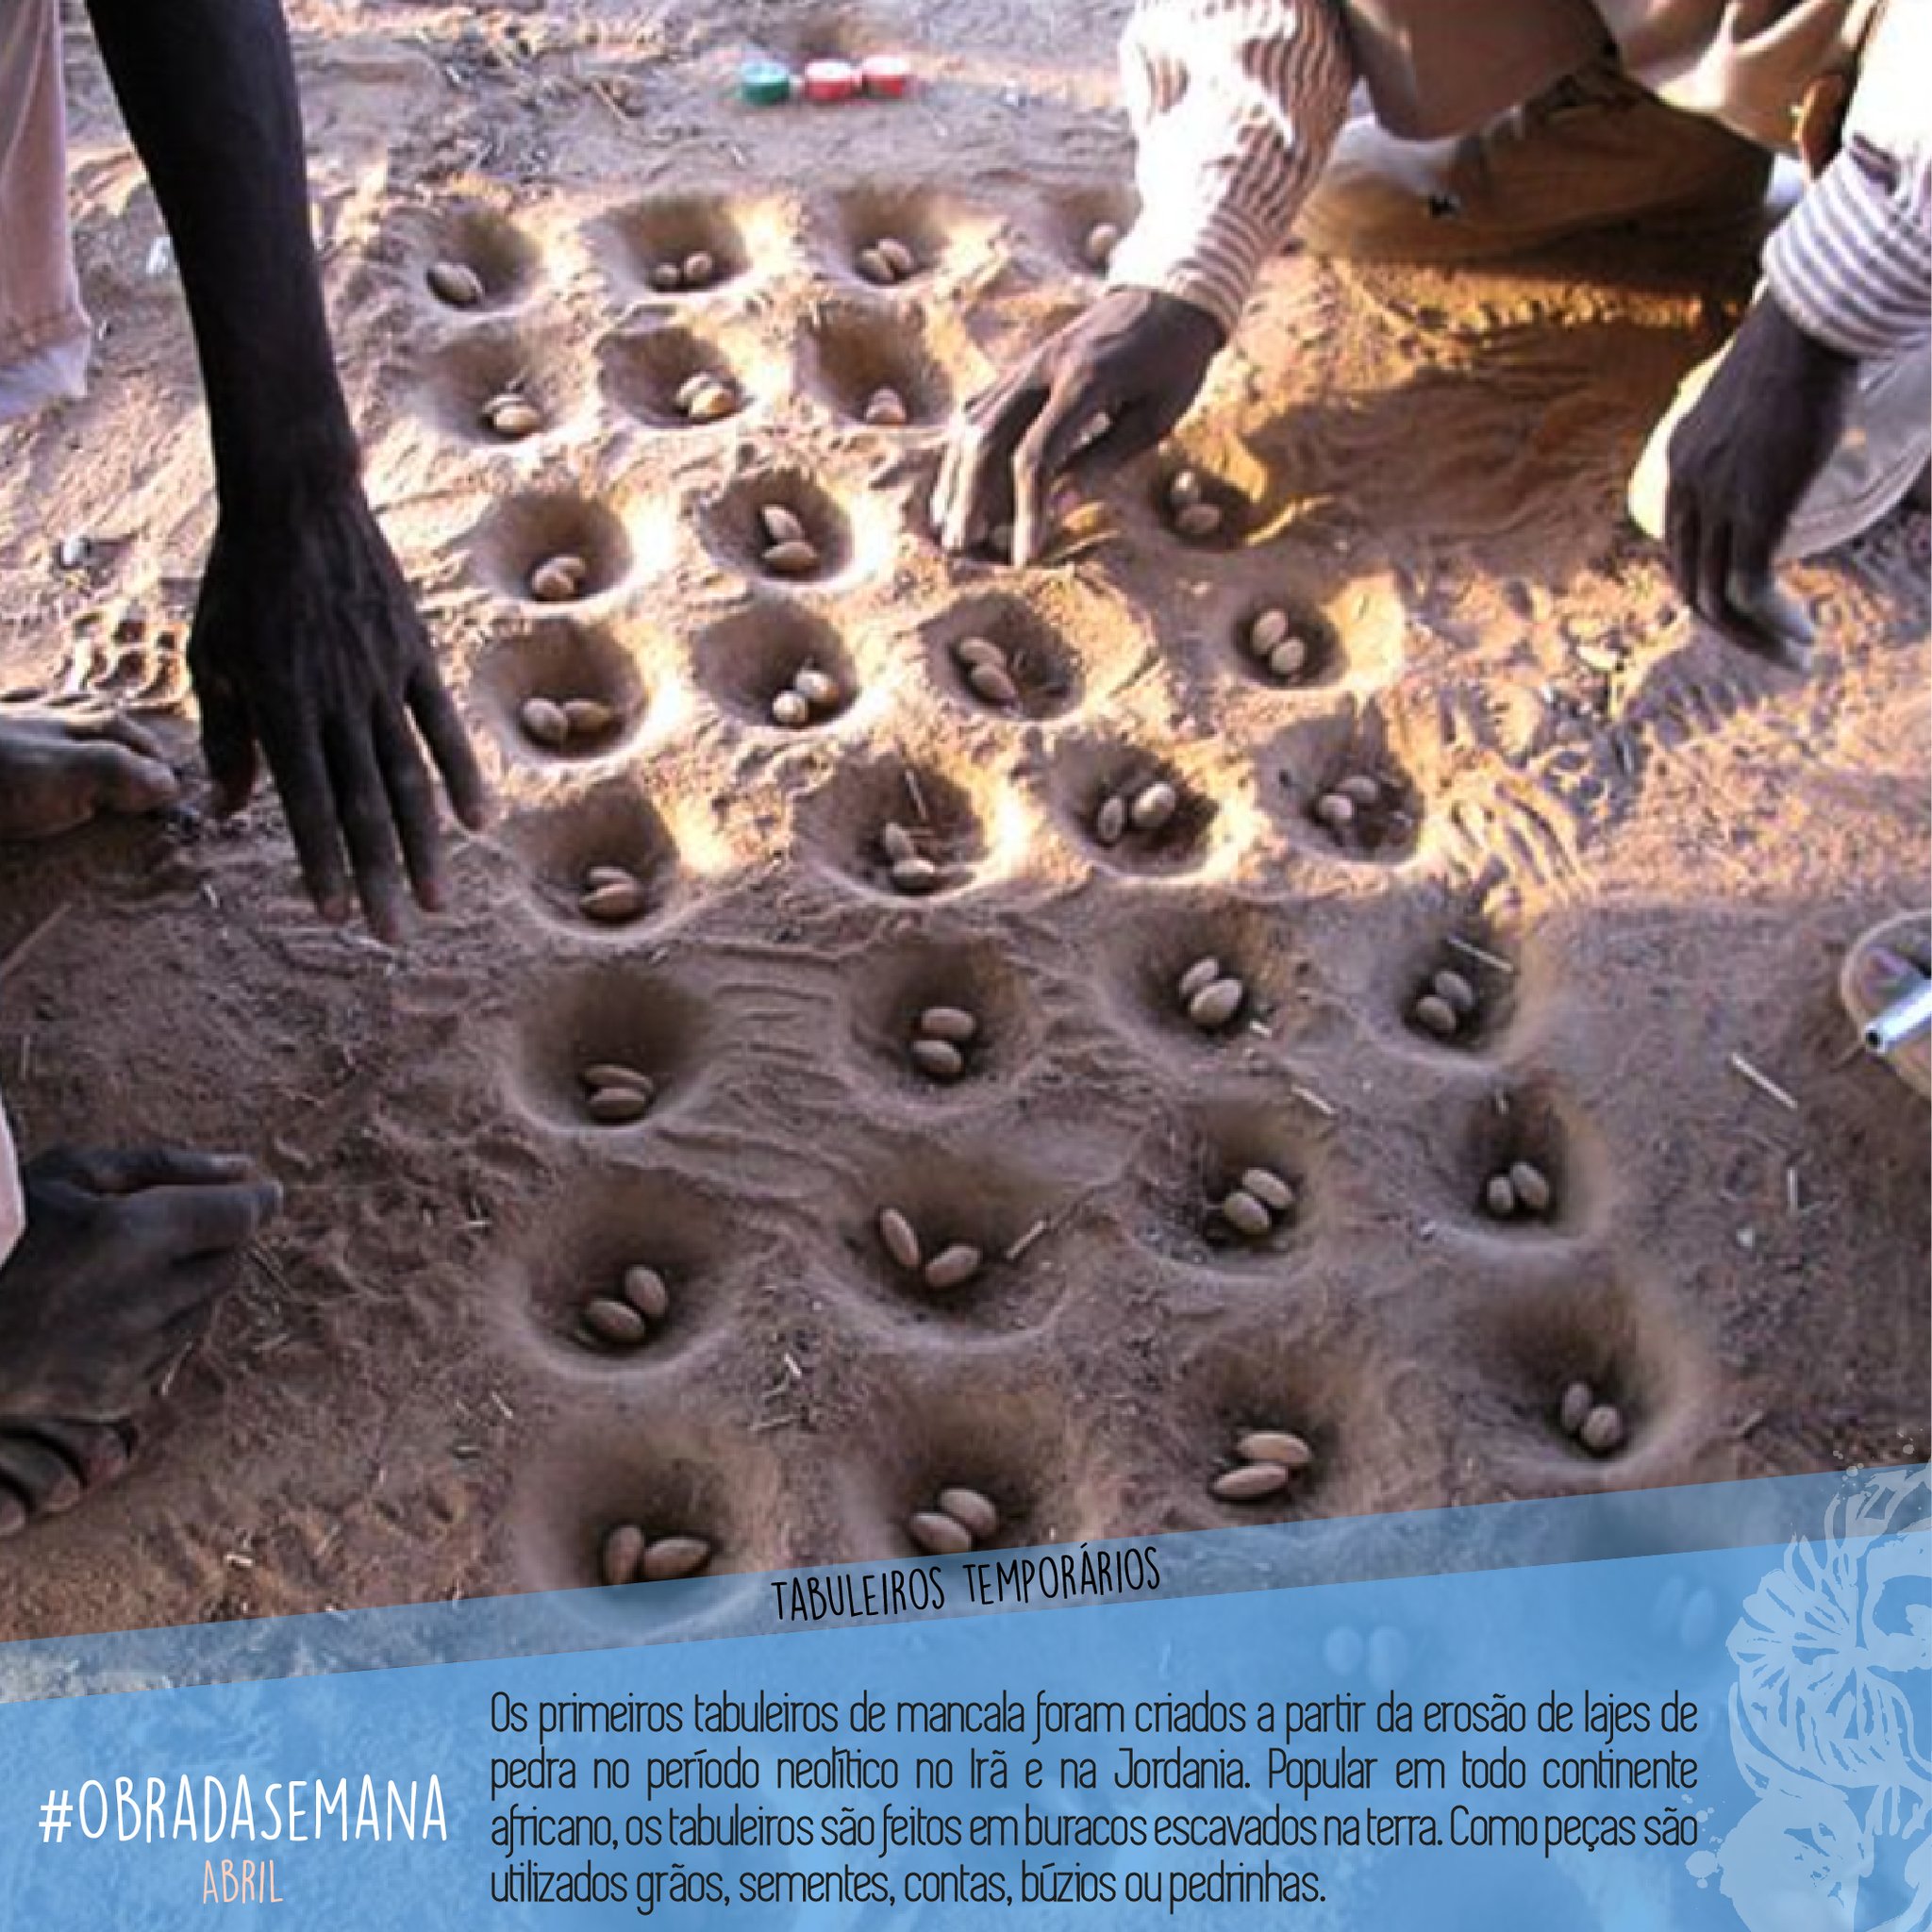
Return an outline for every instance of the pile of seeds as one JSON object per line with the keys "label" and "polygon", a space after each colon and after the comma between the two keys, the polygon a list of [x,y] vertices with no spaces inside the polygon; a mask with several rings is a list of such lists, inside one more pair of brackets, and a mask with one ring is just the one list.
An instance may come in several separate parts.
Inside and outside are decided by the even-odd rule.
{"label": "pile of seeds", "polygon": [[1191,1024],[1205,1034],[1221,1032],[1235,1021],[1247,1002],[1247,987],[1241,978],[1224,973],[1221,961],[1209,955],[1194,962],[1179,978],[1175,990],[1178,1002]]}
{"label": "pile of seeds", "polygon": [[1561,1399],[1559,1419],[1563,1432],[1594,1456],[1608,1457],[1623,1447],[1628,1436],[1623,1412],[1614,1404],[1600,1401],[1591,1385],[1579,1380],[1569,1385]]}
{"label": "pile of seeds", "polygon": [[657,1099],[656,1082],[645,1073],[625,1064],[606,1062],[584,1067],[579,1077],[585,1099],[585,1109],[590,1119],[600,1125],[627,1125],[644,1118]]}
{"label": "pile of seeds", "polygon": [[1221,1224],[1244,1241],[1260,1242],[1274,1233],[1279,1223],[1293,1212],[1296,1197],[1292,1185],[1272,1170],[1254,1166],[1242,1173],[1237,1185],[1222,1199],[1215,1210]]}
{"label": "pile of seeds", "polygon": [[527,580],[529,591],[536,600],[548,603],[572,601],[581,596],[590,575],[590,561],[576,553],[558,553],[537,562],[531,569]]}
{"label": "pile of seeds", "polygon": [[972,635],[957,641],[950,649],[969,690],[986,703],[1005,709],[1018,706],[1021,692],[1010,656],[1004,647],[984,635]]}
{"label": "pile of seeds", "polygon": [[1235,1465],[1212,1480],[1209,1492],[1220,1501],[1236,1503],[1258,1502],[1286,1491],[1294,1475],[1309,1468],[1314,1458],[1310,1447],[1301,1436],[1285,1430],[1262,1429],[1246,1432],[1236,1442],[1231,1456]]}
{"label": "pile of seeds", "polygon": [[1361,814],[1386,803],[1386,792],[1382,781],[1365,772],[1344,775],[1330,791],[1320,795],[1314,803],[1313,817],[1340,839],[1358,829]]}
{"label": "pile of seeds", "polygon": [[439,260],[428,269],[426,278],[429,287],[438,297],[451,306],[461,308],[475,308],[482,302],[486,291],[480,276],[466,264],[450,260]]}
{"label": "pile of seeds", "polygon": [[788,729],[800,729],[837,710],[845,698],[843,690],[837,677],[808,663],[795,674],[791,683],[772,698],[770,711],[774,723]]}
{"label": "pile of seeds", "polygon": [[958,1007],[932,1007],[922,1011],[916,1019],[908,1056],[915,1070],[931,1079],[947,1085],[959,1080],[967,1071],[967,1051],[979,1036],[979,1023],[973,1013]]}
{"label": "pile of seeds", "polygon": [[736,413],[742,406],[742,398],[736,385],[730,378],[701,370],[686,377],[674,393],[673,401],[675,409],[691,424],[700,425],[720,421]]}
{"label": "pile of seeds", "polygon": [[907,1529],[915,1546],[935,1556],[962,1555],[990,1542],[1001,1527],[999,1513],[993,1503],[980,1491],[960,1485],[940,1490],[934,1508],[916,1512],[908,1520]]}
{"label": "pile of seeds", "polygon": [[712,1556],[712,1544],[701,1538],[678,1535],[650,1540],[639,1524],[622,1523],[607,1532],[600,1550],[600,1571],[604,1584],[610,1586],[679,1579],[696,1574],[707,1567]]}
{"label": "pile of seeds", "polygon": [[579,1317],[586,1333],[601,1343],[619,1349],[635,1349],[646,1340],[650,1327],[666,1320],[670,1305],[668,1287],[659,1272],[641,1264],[624,1270],[621,1295],[599,1295],[585,1304]]}
{"label": "pile of seeds", "polygon": [[870,245],[859,250],[856,258],[856,267],[863,279],[879,286],[895,286],[917,273],[920,264],[913,251],[903,242],[891,236],[883,236]]}
{"label": "pile of seeds", "polygon": [[943,1292],[963,1287],[981,1273],[985,1257],[979,1248],[963,1242],[944,1244],[928,1259],[919,1237],[908,1217],[897,1208],[886,1208],[879,1212],[876,1224],[880,1241],[893,1263],[907,1274],[918,1276],[927,1288]]}
{"label": "pile of seeds", "polygon": [[1184,468],[1176,473],[1167,486],[1166,502],[1173,527],[1181,536],[1192,541],[1202,541],[1219,534],[1224,526],[1224,513],[1221,507],[1208,498],[1206,482],[1197,471]]}
{"label": "pile of seeds", "polygon": [[880,831],[879,843],[888,864],[890,880],[894,890],[908,896],[926,896],[938,891],[948,881],[949,870],[925,853],[922,843],[928,836],[895,821],[887,823]]}
{"label": "pile of seeds", "polygon": [[718,279],[718,266],[715,257],[707,250],[694,250],[679,258],[663,258],[651,268],[649,279],[652,287],[661,292],[695,291],[710,287]]}
{"label": "pile of seeds", "polygon": [[1114,224],[1103,222],[1094,225],[1084,240],[1083,252],[1087,263],[1098,273],[1106,274],[1122,239],[1122,230]]}
{"label": "pile of seeds", "polygon": [[1479,1003],[1476,989],[1468,977],[1453,968],[1444,968],[1433,974],[1427,991],[1418,997],[1411,1009],[1411,1018],[1419,1027],[1441,1040],[1456,1039],[1477,1015]]}
{"label": "pile of seeds", "polygon": [[1170,827],[1180,808],[1178,789],[1165,780],[1155,780],[1109,792],[1100,802],[1093,820],[1093,834],[1097,842],[1108,849],[1119,845],[1130,831],[1152,839]]}
{"label": "pile of seeds", "polygon": [[1549,1214],[1554,1202],[1554,1190],[1548,1177],[1540,1167],[1525,1159],[1518,1159],[1487,1181],[1482,1201],[1486,1212],[1495,1220],[1540,1219]]}
{"label": "pile of seeds", "polygon": [[518,390],[511,388],[496,393],[484,402],[478,412],[481,424],[493,434],[507,441],[518,441],[536,433],[544,426],[544,417],[537,405]]}
{"label": "pile of seeds", "polygon": [[866,401],[861,413],[863,422],[871,426],[898,428],[907,426],[910,420],[910,410],[905,398],[898,390],[890,386],[882,386],[873,391]]}
{"label": "pile of seeds", "polygon": [[1305,626],[1298,626],[1289,611],[1274,606],[1258,610],[1247,625],[1242,641],[1246,653],[1280,682],[1291,682],[1305,676],[1314,660],[1320,641]]}
{"label": "pile of seeds", "polygon": [[609,864],[589,866],[583,875],[577,908],[585,918],[596,924],[620,924],[640,917],[647,908],[648,901],[645,884],[626,868]]}
{"label": "pile of seeds", "polygon": [[612,707],[596,699],[579,698],[559,701],[534,695],[521,706],[518,717],[524,732],[534,743],[555,752],[586,745],[607,737],[620,724],[620,713]]}
{"label": "pile of seeds", "polygon": [[758,518],[761,539],[760,556],[764,567],[774,575],[790,576],[807,575],[820,569],[821,552],[809,539],[802,518],[784,505],[773,503],[760,508]]}

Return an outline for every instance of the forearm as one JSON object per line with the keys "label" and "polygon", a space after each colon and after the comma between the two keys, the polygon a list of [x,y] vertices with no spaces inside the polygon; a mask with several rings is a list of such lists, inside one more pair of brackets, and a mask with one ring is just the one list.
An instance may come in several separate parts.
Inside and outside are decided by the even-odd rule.
{"label": "forearm", "polygon": [[89,0],[95,31],[128,126],[172,236],[194,329],[204,383],[223,514],[240,519],[355,477],[358,452],[335,367],[311,237],[302,130],[294,74],[280,0]]}
{"label": "forearm", "polygon": [[1119,284],[1160,290],[1204,307],[1230,335],[1264,261],[1281,249],[1341,126],[1356,72],[1340,13],[1330,0],[1141,0],[1123,45],[1124,83],[1139,142],[1140,220],[1115,255],[1110,278]]}

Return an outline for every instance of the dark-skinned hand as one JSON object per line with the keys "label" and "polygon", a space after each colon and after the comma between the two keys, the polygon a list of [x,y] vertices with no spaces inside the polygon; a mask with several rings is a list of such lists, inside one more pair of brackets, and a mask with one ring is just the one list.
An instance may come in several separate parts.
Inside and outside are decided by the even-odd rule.
{"label": "dark-skinned hand", "polygon": [[425,748],[461,823],[476,830],[488,821],[487,789],[398,566],[358,484],[349,481],[291,497],[260,514],[225,509],[205,575],[189,650],[217,812],[233,813],[248,802],[264,759],[278,790],[308,891],[324,918],[340,923],[349,913],[351,880],[373,932],[391,941],[404,930],[408,891],[426,911],[441,908],[445,891],[437,800]]}
{"label": "dark-skinned hand", "polygon": [[1044,342],[964,410],[950,435],[933,501],[933,521],[941,544],[956,552],[979,548],[1001,523],[1013,525],[1011,562],[1022,567],[1036,561],[1046,545],[1050,487],[1075,460],[1082,475],[1110,468],[1159,443],[1191,407],[1224,338],[1215,318],[1192,303],[1158,291],[1124,288],[1105,292],[1085,314]]}
{"label": "dark-skinned hand", "polygon": [[1665,545],[1679,591],[1697,614],[1730,641],[1780,662],[1803,665],[1815,630],[1804,610],[1774,580],[1775,558],[1794,511],[1838,444],[1857,379],[1857,362],[1810,337],[1767,294],[1756,303],[1708,385],[1670,438]]}
{"label": "dark-skinned hand", "polygon": [[141,1151],[51,1152],[25,1164],[20,1172],[26,1210],[25,1233],[0,1271],[0,1420],[55,1417],[86,1422],[119,1421],[146,1407],[168,1372],[204,1330],[214,1300],[238,1279],[242,1251],[280,1205],[280,1190],[242,1158],[154,1148]]}

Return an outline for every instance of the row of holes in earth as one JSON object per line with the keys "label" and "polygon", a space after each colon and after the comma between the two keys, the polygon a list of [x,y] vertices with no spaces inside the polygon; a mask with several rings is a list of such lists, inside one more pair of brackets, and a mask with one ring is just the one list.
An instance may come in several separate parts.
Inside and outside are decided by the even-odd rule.
{"label": "row of holes in earth", "polygon": [[[814,249],[800,212],[783,203],[697,193],[658,197],[598,219],[588,232],[592,253],[608,258],[625,293],[673,300],[697,297],[816,255],[864,288],[915,287],[956,258],[985,274],[995,268],[1007,225],[1004,216],[929,191],[858,188],[835,197],[828,241]],[[485,316],[526,304],[542,281],[547,248],[513,217],[487,205],[468,204],[416,215],[408,252],[423,296],[448,315]],[[1117,188],[1068,192],[1027,226],[1058,263],[1088,275],[1104,272],[1113,241],[1131,219],[1132,201]]]}

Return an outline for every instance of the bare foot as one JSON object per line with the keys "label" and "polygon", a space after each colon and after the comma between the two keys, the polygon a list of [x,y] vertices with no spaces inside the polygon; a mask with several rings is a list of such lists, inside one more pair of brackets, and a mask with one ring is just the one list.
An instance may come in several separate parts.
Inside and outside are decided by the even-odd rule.
{"label": "bare foot", "polygon": [[16,841],[50,838],[85,824],[102,813],[138,814],[171,805],[179,797],[179,785],[157,741],[137,724],[112,716],[69,718],[51,713],[32,712],[0,716],[0,840]]}
{"label": "bare foot", "polygon": [[25,1232],[0,1272],[0,1535],[11,1534],[40,1515],[57,1513],[125,1470],[134,1444],[126,1421],[151,1405],[207,1327],[215,1300],[238,1280],[243,1249],[280,1205],[280,1189],[238,1158],[164,1149],[43,1155],[20,1171],[26,1208]]}

